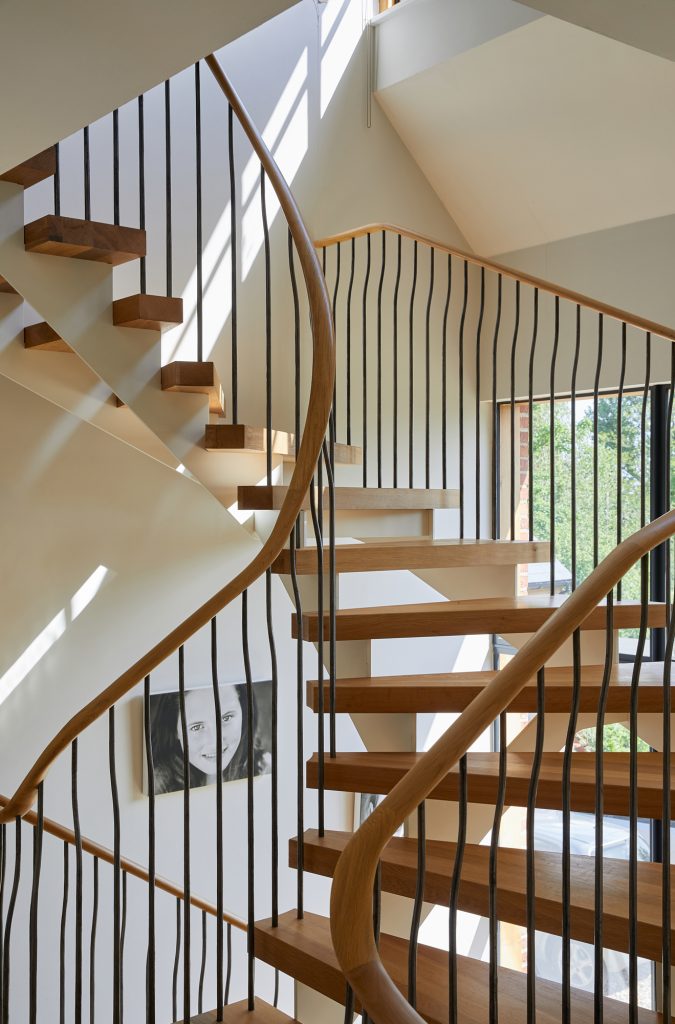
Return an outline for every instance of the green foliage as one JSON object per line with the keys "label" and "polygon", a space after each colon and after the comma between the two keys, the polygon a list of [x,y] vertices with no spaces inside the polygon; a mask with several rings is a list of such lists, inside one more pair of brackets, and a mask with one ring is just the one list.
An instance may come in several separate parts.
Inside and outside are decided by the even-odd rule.
{"label": "green foliage", "polygon": [[[627,728],[620,724],[616,723],[604,726],[603,737],[603,748],[605,752],[630,752],[630,734]],[[580,731],[577,735],[578,742],[585,750],[593,752],[597,751],[597,733],[595,728],[589,728]],[[638,752],[648,752],[650,748],[646,742],[638,737],[637,744]]]}

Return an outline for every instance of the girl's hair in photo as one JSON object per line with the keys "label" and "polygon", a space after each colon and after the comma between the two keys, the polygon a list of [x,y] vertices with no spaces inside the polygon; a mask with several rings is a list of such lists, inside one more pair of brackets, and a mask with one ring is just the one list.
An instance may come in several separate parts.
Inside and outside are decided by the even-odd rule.
{"label": "girl's hair in photo", "polygon": [[[150,731],[154,773],[154,791],[156,795],[182,790],[184,786],[184,753],[181,738],[180,696],[178,692],[151,695],[150,704]],[[242,716],[241,738],[236,751],[222,773],[223,782],[239,780],[247,777],[247,753],[249,726],[246,684],[223,684],[220,690],[230,687],[237,694]],[[256,691],[258,684],[253,684],[254,771],[255,776],[270,772],[270,756],[259,733],[265,731],[257,728],[259,720],[259,700]],[[189,788],[205,787],[211,781],[208,776],[188,760]],[[194,691],[186,690],[186,696]],[[265,692],[269,687],[263,685]]]}

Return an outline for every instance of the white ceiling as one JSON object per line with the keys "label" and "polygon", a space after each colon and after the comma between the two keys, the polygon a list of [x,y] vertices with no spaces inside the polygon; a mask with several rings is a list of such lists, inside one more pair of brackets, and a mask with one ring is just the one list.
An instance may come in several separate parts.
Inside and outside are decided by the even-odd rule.
{"label": "white ceiling", "polygon": [[486,255],[509,251],[675,213],[675,63],[547,15],[378,92],[378,100],[451,215],[475,250]]}

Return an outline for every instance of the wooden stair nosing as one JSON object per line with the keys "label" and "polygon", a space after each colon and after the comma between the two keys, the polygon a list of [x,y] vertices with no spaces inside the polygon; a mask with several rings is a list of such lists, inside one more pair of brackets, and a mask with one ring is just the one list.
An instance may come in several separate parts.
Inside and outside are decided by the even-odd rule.
{"label": "wooden stair nosing", "polygon": [[[523,634],[536,632],[565,600],[565,595],[553,597],[484,598],[464,601],[458,600],[338,610],[336,617],[336,635],[338,640],[352,640],[466,635],[499,634]],[[614,604],[614,629],[636,628],[640,626],[641,603],[621,601]],[[581,630],[600,630],[606,627],[606,609],[604,602],[592,610],[581,626]],[[303,639],[315,642],[319,637],[318,612],[304,612],[303,617]],[[666,624],[666,604],[652,602],[648,611],[648,626],[663,628]],[[323,628],[324,639],[329,639],[330,616],[324,613]],[[297,614],[292,615],[292,637],[297,638]]]}
{"label": "wooden stair nosing", "polygon": [[209,412],[218,415],[224,415],[225,409],[224,395],[215,368],[215,364],[211,361],[174,361],[163,366],[161,370],[161,384],[162,390],[184,393],[199,393],[209,395]]}
{"label": "wooden stair nosing", "polygon": [[183,322],[183,299],[179,297],[171,297],[140,293],[115,300],[112,307],[113,325],[137,329],[156,330],[175,326]]}
{"label": "wooden stair nosing", "polygon": [[24,348],[29,349],[67,353],[73,353],[73,349],[60,336],[46,321],[24,327]]}
{"label": "wooden stair nosing", "polygon": [[[207,424],[205,429],[204,446],[207,451],[214,452],[247,453],[262,454],[266,453],[267,433],[265,427],[254,427],[244,424]],[[294,460],[294,435],[285,431],[273,430],[273,453]],[[358,464],[361,459],[361,448],[340,444],[335,444],[335,462],[342,464]]]}
{"label": "wooden stair nosing", "polygon": [[[337,511],[428,511],[436,509],[456,509],[459,501],[457,490],[428,489],[335,487],[335,503]],[[275,511],[280,509],[286,497],[288,488],[280,485],[248,485],[238,487],[238,505],[241,510],[252,511]],[[324,511],[328,510],[328,489],[324,487]],[[310,498],[307,494],[303,503],[303,510],[310,510]]]}
{"label": "wooden stair nosing", "polygon": [[101,262],[114,266],[146,256],[146,235],[145,230],[54,215],[47,215],[25,226],[24,231],[25,249],[30,252]]}
{"label": "wooden stair nosing", "polygon": [[[256,956],[316,991],[344,1005],[346,985],[332,946],[328,919],[307,912],[300,921],[292,911],[279,917],[279,927],[273,928],[270,921],[259,922],[255,930]],[[448,1024],[448,964],[446,951],[419,944],[417,959],[417,1009],[429,1024]],[[458,1024],[488,1024],[489,964],[470,957],[458,956]],[[498,970],[498,989],[500,1024],[523,1024],[527,979],[525,974],[501,966]],[[399,990],[407,994],[409,947],[407,940],[381,933],[379,951],[385,968]],[[551,1024],[560,1019],[562,988],[556,983],[537,978],[537,1024]],[[592,1024],[594,1017],[594,994],[573,988],[571,994],[574,1024]],[[628,1005],[612,999],[603,999],[605,1024],[628,1024]],[[641,1009],[637,1012],[639,1024],[657,1024],[657,1014]]]}
{"label": "wooden stair nosing", "polygon": [[55,175],[56,169],[56,148],[52,146],[0,175],[0,180],[16,184],[26,188]]}
{"label": "wooden stair nosing", "polygon": [[[337,573],[346,573],[372,571],[421,570],[494,566],[507,566],[545,561],[549,559],[550,545],[545,542],[496,541],[420,538],[412,537],[402,540],[370,540],[363,543],[338,545],[335,552]],[[317,547],[304,547],[296,550],[296,570],[299,575],[315,574],[317,570]],[[272,564],[272,572],[279,574],[290,574],[290,551],[285,549]],[[323,552],[324,570],[330,567],[330,551],[326,545]]]}
{"label": "wooden stair nosing", "polygon": [[[387,794],[423,755],[408,752],[344,753],[324,760],[325,789],[346,792]],[[662,785],[663,760],[660,753],[640,752],[638,756],[638,812],[641,817],[659,819],[662,814]],[[629,753],[604,753],[604,814],[627,816],[629,803]],[[468,757],[468,803],[495,805],[499,775],[499,754],[469,752]],[[591,813],[595,812],[595,753],[575,752],[572,758],[571,783],[571,810]],[[537,791],[537,807],[562,810],[562,774],[563,754],[559,752],[544,752]],[[506,793],[505,806],[527,806],[529,786],[532,774],[532,753],[507,753]],[[432,792],[428,798],[456,802],[459,798],[459,770],[455,765]],[[307,763],[307,787],[318,787],[318,762],[315,754]],[[671,770],[671,793],[675,807],[675,758]]]}
{"label": "wooden stair nosing", "polygon": [[[492,671],[480,672],[345,678],[336,680],[336,712],[341,713],[448,713],[464,711],[493,679],[496,673]],[[664,664],[646,661],[642,666],[638,691],[638,708],[640,713],[663,713]],[[558,666],[546,668],[546,710],[550,713],[570,713],[573,693],[573,667]],[[613,669],[607,696],[607,713],[628,713],[630,709],[632,675],[634,668],[632,664],[618,664]],[[582,666],[579,711],[583,713],[596,713],[599,703],[604,666]],[[534,678],[524,688],[507,709],[514,713],[537,712],[537,686]],[[307,704],[314,712],[318,712],[319,698],[319,680],[308,680],[307,685]],[[324,680],[325,708],[330,698],[330,681]]]}
{"label": "wooden stair nosing", "polygon": [[[629,861],[606,857],[603,861],[603,947],[629,953]],[[662,958],[662,866],[656,863],[638,862],[638,956],[658,961]],[[526,850],[500,847],[497,853],[497,918],[501,921],[527,927],[527,907]],[[550,934],[562,935],[561,853],[535,851],[536,876],[535,901],[536,929]],[[571,856],[570,934],[572,939],[593,944],[595,921],[595,858],[576,854]],[[415,898],[418,873],[418,846],[416,838],[393,838],[383,852],[380,860],[383,891],[410,898]],[[484,917],[489,916],[489,846],[469,844],[464,849],[458,900],[459,910]],[[456,843],[427,839],[424,899],[431,903],[447,907],[455,861]],[[351,837],[351,833],[327,831],[322,838],[315,829],[304,833],[303,864],[306,871],[331,878],[340,855]],[[289,865],[297,869],[297,838],[289,842]],[[675,962],[675,930],[671,924],[671,958]],[[675,881],[675,869],[671,869],[671,879]]]}
{"label": "wooden stair nosing", "polygon": [[[222,1024],[299,1024],[296,1020],[262,1000],[256,999],[254,1011],[248,1011],[248,999],[224,1007],[222,1013]],[[199,1015],[190,1017],[190,1024],[216,1024],[218,1013],[216,1009]],[[181,1024],[188,1024],[184,1020]]]}

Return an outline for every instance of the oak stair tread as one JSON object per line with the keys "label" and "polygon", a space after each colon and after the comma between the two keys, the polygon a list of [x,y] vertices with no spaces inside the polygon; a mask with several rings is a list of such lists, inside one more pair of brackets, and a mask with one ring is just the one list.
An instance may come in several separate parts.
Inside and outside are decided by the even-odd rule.
{"label": "oak stair tread", "polygon": [[13,287],[5,278],[0,275],[0,293],[7,294],[17,294],[16,290]]}
{"label": "oak stair tread", "polygon": [[[466,600],[446,600],[424,603],[337,610],[336,635],[338,640],[379,639],[433,636],[532,633],[539,629],[565,600],[568,595],[558,595],[553,597],[533,596],[485,598]],[[614,604],[614,628],[636,628],[640,626],[641,606],[639,601],[621,601]],[[592,611],[580,627],[585,630],[605,630],[607,620],[604,601]],[[313,611],[302,616],[303,638],[309,642],[319,639],[319,615]],[[664,627],[666,623],[666,605],[661,603],[650,603],[647,617],[649,627]],[[323,622],[323,636],[329,638],[330,616],[326,612]],[[297,614],[292,615],[292,636],[298,638]]]}
{"label": "oak stair tread", "polygon": [[56,169],[56,148],[52,146],[39,153],[0,175],[0,180],[16,184],[26,188],[55,175]]}
{"label": "oak stair tread", "polygon": [[161,390],[185,393],[200,393],[209,396],[209,413],[221,416],[225,413],[225,403],[224,394],[213,361],[174,361],[162,367],[161,372]]}
{"label": "oak stair tread", "polygon": [[[463,568],[468,567],[514,565],[546,561],[551,556],[549,543],[537,542],[442,539],[411,537],[396,540],[379,539],[356,544],[340,544],[335,547],[336,572],[341,573],[372,571]],[[296,550],[296,570],[299,575],[315,574],[317,570],[317,550],[314,545]],[[272,571],[278,574],[288,574],[291,570],[291,552],[286,548],[272,564]],[[324,569],[329,569],[330,551],[326,544],[323,553]]]}
{"label": "oak stair tread", "polygon": [[50,325],[45,322],[42,322],[24,327],[24,348],[29,349],[69,353],[73,353],[73,350]]}
{"label": "oak stair tread", "polygon": [[86,220],[53,215],[47,215],[25,226],[24,233],[25,249],[30,252],[81,259],[113,265],[118,265],[146,256],[146,234],[145,230]]}
{"label": "oak stair tread", "polygon": [[[603,861],[603,947],[629,953],[629,861],[605,857]],[[638,865],[638,956],[660,961],[662,954],[662,866],[642,861]],[[500,846],[497,852],[497,919],[527,927],[526,850]],[[560,852],[536,851],[535,915],[537,929],[555,935],[562,935],[562,877]],[[594,943],[595,857],[575,854],[571,856],[570,934],[572,939]],[[382,888],[386,892],[410,898],[415,898],[418,870],[418,844],[415,838],[392,838],[380,857]],[[463,911],[485,917],[489,916],[489,845],[466,844],[464,851],[460,879],[458,908]],[[424,899],[434,904],[448,906],[457,846],[454,842],[427,840]],[[315,829],[304,833],[303,853],[305,870],[332,878],[337,861],[353,833],[328,830],[322,838]],[[297,838],[289,843],[290,867],[297,868]],[[675,869],[671,869],[671,885],[675,878]],[[675,940],[675,933],[671,925],[671,938]]]}
{"label": "oak stair tread", "polygon": [[[256,999],[254,1011],[248,1011],[248,1001],[244,1000],[224,1007],[222,1013],[223,1024],[261,1024],[299,1024],[296,1020],[260,999]],[[205,1013],[190,1017],[190,1024],[216,1024],[218,1014],[216,1009]]]}
{"label": "oak stair tread", "polygon": [[[263,427],[254,427],[244,424],[207,424],[205,430],[204,445],[207,451],[218,452],[242,452],[264,454],[267,450],[267,430]],[[294,435],[285,431],[273,430],[272,435],[272,452],[290,460],[295,459],[295,442]],[[358,464],[361,460],[361,448],[342,444],[335,444],[335,462],[343,464]]]}
{"label": "oak stair tread", "polygon": [[[280,916],[278,927],[273,928],[270,921],[259,922],[255,930],[256,956],[314,990],[344,1005],[346,985],[331,942],[329,919],[307,912],[301,921],[292,910]],[[448,971],[447,952],[420,944],[417,957],[417,1010],[429,1024],[448,1024]],[[489,964],[473,958],[457,956],[458,995],[458,1024],[488,1024]],[[498,971],[499,1024],[523,1024],[526,1004],[526,974],[500,967]],[[399,990],[406,995],[408,975],[408,942],[404,939],[381,933],[379,951],[385,968]],[[537,978],[536,1020],[542,1024],[559,1024],[562,989],[556,983]],[[576,1024],[591,1024],[594,1019],[594,998],[592,993],[572,988],[571,998],[572,1018]],[[605,1024],[628,1024],[628,1005],[612,999],[603,999]],[[657,1024],[658,1014],[639,1008],[638,1024]]]}
{"label": "oak stair tread", "polygon": [[112,312],[114,325],[137,329],[158,330],[178,325],[183,323],[183,299],[179,297],[171,297],[141,293],[117,299],[113,303]]}
{"label": "oak stair tread", "polygon": [[[498,674],[492,671],[346,678],[335,680],[336,712],[343,713],[372,713],[459,712],[464,710]],[[544,699],[548,713],[570,713],[575,675],[572,666],[547,667],[545,674],[546,690]],[[641,667],[638,691],[638,708],[641,713],[663,713],[664,663],[645,662]],[[630,706],[633,665],[627,663],[613,666],[607,697],[607,713],[629,712]],[[581,667],[581,681],[579,709],[581,713],[596,713],[598,708],[604,671],[604,665],[585,666]],[[509,706],[509,711],[517,713],[536,712],[537,704],[536,679],[531,679]],[[307,704],[316,713],[319,705],[319,680],[309,680],[307,684]],[[329,707],[330,683],[324,680],[324,706]]]}
{"label": "oak stair tread", "polygon": [[[459,491],[446,489],[335,487],[335,504],[336,510],[428,511],[438,509],[455,509],[459,507]],[[239,486],[238,491],[238,506],[240,510],[255,511],[275,511],[280,509],[288,494],[288,487],[279,485],[259,485],[257,486]],[[328,488],[323,488],[323,502],[324,512],[328,509],[329,495]],[[307,511],[310,507],[310,498],[308,493],[303,501],[303,509]]]}
{"label": "oak stair tread", "polygon": [[[424,755],[412,752],[351,752],[324,759],[325,789],[342,792],[387,794]],[[638,814],[644,817],[660,818],[662,814],[663,757],[657,752],[639,752],[637,756],[638,776]],[[603,754],[604,784],[604,813],[610,815],[627,815],[629,811],[629,753],[615,752]],[[499,753],[470,752],[467,757],[469,803],[496,805],[499,777]],[[572,757],[571,782],[571,810],[594,813],[596,789],[596,755],[591,752],[575,752]],[[505,806],[527,806],[529,786],[533,771],[533,754],[529,752],[508,752],[506,759],[506,791]],[[563,752],[545,752],[542,756],[536,807],[562,810]],[[431,793],[429,798],[456,802],[459,798],[459,772],[456,764]],[[307,764],[307,786],[318,788],[318,758],[314,754]],[[675,763],[671,767],[671,794],[675,801]]]}

